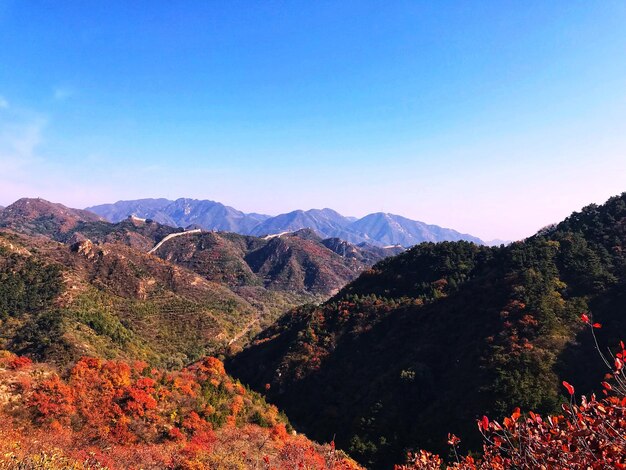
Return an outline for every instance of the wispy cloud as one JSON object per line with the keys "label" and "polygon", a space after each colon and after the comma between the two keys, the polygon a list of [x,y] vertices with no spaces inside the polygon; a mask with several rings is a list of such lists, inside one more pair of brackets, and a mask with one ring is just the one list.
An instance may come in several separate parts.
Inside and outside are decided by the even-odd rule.
{"label": "wispy cloud", "polygon": [[10,177],[12,172],[18,172],[26,167],[39,161],[36,151],[42,140],[42,134],[46,124],[46,119],[41,116],[26,120],[14,119],[0,120],[0,164],[2,167],[2,174]]}
{"label": "wispy cloud", "polygon": [[65,101],[73,96],[74,96],[75,93],[73,89],[66,87],[56,87],[53,92],[53,99],[56,101]]}
{"label": "wispy cloud", "polygon": [[7,100],[2,96],[0,96],[0,109],[7,109],[9,108],[9,104]]}
{"label": "wispy cloud", "polygon": [[135,176],[126,174],[119,185],[115,185],[110,182],[102,183],[95,168],[107,168],[108,156],[93,152],[85,154],[85,158],[61,156],[49,146],[54,127],[47,114],[41,111],[12,106],[0,113],[0,205],[7,205],[22,197],[39,197],[77,207],[87,205],[86,201],[103,201],[110,200],[120,194],[124,187],[131,187],[130,180]]}
{"label": "wispy cloud", "polygon": [[38,154],[38,150],[43,140],[43,135],[47,122],[46,116],[40,113],[35,113],[13,107],[9,108],[8,104],[3,97],[4,106],[0,106],[6,111],[0,114],[0,198],[4,204],[8,203],[25,194],[32,194],[35,189],[27,183],[36,169],[42,164],[43,160]]}

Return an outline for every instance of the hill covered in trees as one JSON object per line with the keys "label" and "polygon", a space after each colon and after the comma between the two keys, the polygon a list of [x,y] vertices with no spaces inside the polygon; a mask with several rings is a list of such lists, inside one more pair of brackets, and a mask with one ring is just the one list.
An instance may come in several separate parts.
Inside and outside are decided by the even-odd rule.
{"label": "hill covered in trees", "polygon": [[95,245],[88,240],[69,246],[43,238],[4,232],[0,236],[0,347],[39,359],[65,364],[76,360],[84,354],[113,358],[139,359],[167,367],[179,367],[222,347],[252,319],[259,315],[259,311],[248,301],[223,285],[209,281],[190,271],[120,244]]}
{"label": "hill covered in trees", "polygon": [[227,363],[228,370],[258,390],[266,389],[268,397],[286,411],[295,426],[320,440],[336,434],[336,443],[369,468],[385,468],[404,459],[406,451],[416,447],[445,452],[448,432],[464,436],[464,448],[478,448],[482,438],[476,430],[475,420],[484,414],[500,419],[517,407],[541,413],[555,412],[568,397],[561,384],[565,377],[583,394],[595,389],[604,375],[589,337],[581,334],[580,312],[588,312],[605,327],[597,334],[602,347],[617,344],[619,336],[626,336],[626,193],[600,206],[592,205],[527,239],[505,247],[483,247],[464,242],[417,245],[399,256],[381,261],[323,305],[295,308],[258,336],[251,345]]}

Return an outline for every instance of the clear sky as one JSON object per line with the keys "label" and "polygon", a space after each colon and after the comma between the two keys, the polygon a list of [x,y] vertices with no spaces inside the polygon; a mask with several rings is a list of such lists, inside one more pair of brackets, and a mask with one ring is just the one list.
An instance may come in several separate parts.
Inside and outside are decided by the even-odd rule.
{"label": "clear sky", "polygon": [[360,216],[377,211],[389,212],[471,233],[484,238],[519,239],[587,204],[626,191],[626,2],[620,1],[339,1],[22,1],[0,0],[0,204],[5,205],[22,196],[38,196],[75,207],[142,197],[188,197],[217,200],[242,210],[275,214],[299,208],[331,207],[346,215]]}

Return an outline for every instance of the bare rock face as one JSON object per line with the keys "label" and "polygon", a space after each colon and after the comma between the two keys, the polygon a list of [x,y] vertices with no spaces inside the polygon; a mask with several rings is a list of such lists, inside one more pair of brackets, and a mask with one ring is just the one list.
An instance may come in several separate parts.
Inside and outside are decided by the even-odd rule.
{"label": "bare rock face", "polygon": [[94,258],[97,254],[97,250],[93,242],[89,239],[85,239],[81,241],[77,241],[71,245],[71,250],[81,255],[90,260]]}

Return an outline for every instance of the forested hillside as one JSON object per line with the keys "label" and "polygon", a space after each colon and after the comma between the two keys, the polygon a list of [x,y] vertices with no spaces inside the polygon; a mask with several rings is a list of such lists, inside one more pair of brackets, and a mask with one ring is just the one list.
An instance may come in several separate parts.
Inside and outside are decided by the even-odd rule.
{"label": "forested hillside", "polygon": [[2,280],[0,291],[0,347],[43,360],[52,360],[63,365],[87,354],[112,358],[117,357],[140,359],[167,367],[179,367],[223,346],[253,318],[258,315],[258,309],[223,285],[207,281],[194,273],[120,244],[95,245],[87,240],[70,247],[50,240],[11,233],[0,233],[0,276]]}
{"label": "forested hillside", "polygon": [[464,242],[419,245],[394,258],[379,262],[324,305],[298,308],[287,313],[226,365],[231,372],[259,390],[267,389],[269,398],[285,410],[294,424],[319,440],[336,434],[336,443],[366,465],[378,469],[403,461],[406,451],[414,447],[445,451],[448,432],[463,435],[465,448],[477,448],[481,440],[474,421],[484,414],[498,418],[511,413],[515,407],[543,413],[558,410],[565,397],[561,382],[565,377],[583,394],[600,384],[603,373],[590,337],[581,335],[580,313],[587,312],[605,326],[597,334],[603,348],[626,336],[626,193],[600,206],[593,205],[526,240],[498,248],[480,247]]}
{"label": "forested hillside", "polygon": [[[321,240],[312,230],[262,238],[215,232],[184,233],[151,221],[131,218],[117,224],[83,218],[83,213],[41,201],[23,202],[0,215],[0,348],[48,364],[29,369],[30,376],[61,374],[54,393],[74,385],[71,378],[82,357],[97,357],[96,375],[139,360],[146,364],[131,381],[156,380],[152,367],[187,376],[213,352],[236,354],[227,360],[227,369],[284,410],[294,427],[322,443],[331,441],[369,468],[385,468],[405,460],[406,451],[418,448],[445,452],[448,432],[465,436],[459,450],[477,449],[482,439],[474,424],[483,413],[499,420],[517,407],[541,413],[556,412],[566,398],[561,382],[566,378],[581,392],[593,391],[604,377],[590,337],[582,335],[581,311],[604,325],[597,335],[602,346],[617,344],[625,334],[626,282],[626,194],[598,206],[591,206],[526,240],[508,246],[486,247],[467,242],[425,243],[366,268],[376,257],[388,253],[380,248],[352,245],[337,239]],[[364,272],[322,305],[310,304],[290,310],[262,332],[239,354],[234,344],[296,303],[320,298],[364,268]],[[89,421],[82,411],[64,408],[72,425],[60,457],[79,463],[82,455],[69,451],[92,430],[74,423]],[[17,402],[37,388],[14,386],[13,372],[7,372],[5,385]],[[167,446],[147,450],[152,459],[181,457]],[[175,421],[168,421],[157,434],[141,434],[148,445],[156,444]],[[35,412],[31,417],[16,416],[26,427],[40,423]],[[39,435],[35,427],[31,434],[8,436],[18,443]],[[148,424],[129,416],[132,434]],[[214,414],[193,405],[203,424]],[[311,450],[327,464],[334,452]],[[9,356],[8,371],[18,370],[22,361]],[[252,413],[238,424],[259,424]],[[34,451],[20,454],[25,458],[44,449],[33,444]],[[216,453],[233,454],[231,447],[217,448]],[[240,435],[225,433],[220,443]],[[133,396],[131,389],[122,388],[119,394]],[[155,244],[173,234],[178,235],[153,248]],[[193,442],[193,431],[181,442]]]}
{"label": "forested hillside", "polygon": [[152,220],[130,217],[116,223],[109,223],[89,212],[72,209],[40,199],[23,198],[11,205],[0,216],[0,227],[22,234],[41,236],[70,245],[88,240],[96,244],[123,244],[139,251],[152,253],[175,264],[188,268],[209,280],[226,284],[231,288],[245,286],[261,286],[273,291],[299,295],[298,302],[322,300],[335,293],[363,270],[381,259],[403,251],[397,247],[382,248],[366,244],[355,245],[335,239],[323,239],[309,229],[261,238],[233,233],[195,230],[186,231],[160,224]]}

